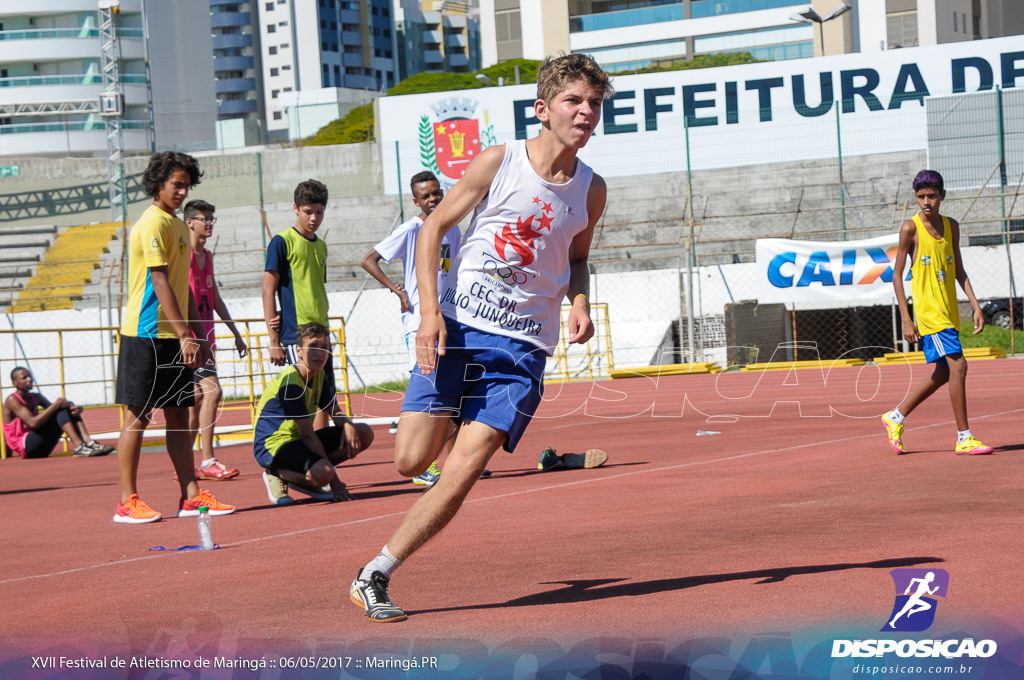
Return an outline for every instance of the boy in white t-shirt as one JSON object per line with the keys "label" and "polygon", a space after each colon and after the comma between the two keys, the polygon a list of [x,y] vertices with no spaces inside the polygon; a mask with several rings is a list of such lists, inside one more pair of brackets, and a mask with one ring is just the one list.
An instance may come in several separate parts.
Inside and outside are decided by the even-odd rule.
{"label": "boy in white t-shirt", "polygon": [[[416,364],[415,337],[420,321],[415,255],[417,239],[423,222],[435,209],[443,197],[443,192],[435,175],[427,170],[413,176],[410,183],[414,205],[421,210],[420,214],[403,223],[375,246],[362,259],[361,266],[379,282],[398,296],[409,357],[409,371],[413,370]],[[459,227],[455,226],[442,240],[437,277],[437,291],[443,290],[452,261],[458,251],[460,236]],[[404,283],[394,283],[381,268],[379,262],[389,263],[396,259],[404,260]]]}
{"label": "boy in white t-shirt", "polygon": [[[349,596],[374,622],[393,622],[407,619],[405,612],[390,601],[389,582],[396,568],[451,521],[498,447],[512,452],[542,399],[544,364],[559,340],[561,300],[568,298],[572,305],[567,322],[567,342],[584,343],[595,333],[589,313],[589,251],[594,229],[605,207],[606,183],[576,156],[596,129],[604,100],[613,93],[608,75],[586,54],[573,54],[546,60],[538,73],[538,94],[533,108],[542,129],[536,138],[489,147],[480,153],[421,227],[416,252],[421,321],[416,338],[417,362],[403,403],[394,456],[399,473],[412,477],[426,470],[444,444],[450,417],[462,423],[440,479],[429,491],[418,498],[380,553],[358,572]],[[473,216],[443,290],[429,270],[437,260],[443,236],[471,212]]]}
{"label": "boy in white t-shirt", "polygon": [[[420,303],[416,275],[416,245],[421,225],[443,199],[443,191],[435,175],[429,171],[423,171],[413,176],[410,182],[414,205],[421,210],[420,214],[403,223],[384,239],[374,246],[362,259],[361,265],[367,272],[399,298],[410,372],[414,371],[416,364],[415,336],[420,323]],[[456,226],[442,238],[437,277],[437,291],[443,290],[452,261],[458,251],[460,239],[460,229]],[[404,283],[394,283],[380,267],[380,260],[389,263],[400,258],[404,266]],[[435,483],[440,473],[435,461],[424,473],[413,478],[414,484],[430,486]]]}

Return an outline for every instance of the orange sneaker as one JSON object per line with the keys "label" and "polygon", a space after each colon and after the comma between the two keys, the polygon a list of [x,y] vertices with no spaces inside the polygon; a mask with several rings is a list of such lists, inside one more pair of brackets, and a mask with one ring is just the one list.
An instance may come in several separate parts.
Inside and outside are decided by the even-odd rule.
{"label": "orange sneaker", "polygon": [[233,513],[236,509],[235,506],[222,503],[216,500],[212,494],[208,491],[200,489],[198,494],[192,499],[181,499],[179,503],[178,517],[187,517],[198,516],[200,513],[199,508],[203,506],[207,507],[211,516],[226,515]]}
{"label": "orange sneaker", "polygon": [[156,522],[162,520],[162,514],[153,510],[136,494],[131,494],[126,503],[119,503],[117,510],[113,518],[114,523],[137,524]]}

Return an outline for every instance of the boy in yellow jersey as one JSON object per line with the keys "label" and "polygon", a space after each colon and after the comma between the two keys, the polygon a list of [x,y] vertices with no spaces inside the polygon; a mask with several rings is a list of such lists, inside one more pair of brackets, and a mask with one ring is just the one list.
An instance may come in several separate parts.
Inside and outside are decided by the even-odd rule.
{"label": "boy in yellow jersey", "polygon": [[[913,390],[896,409],[882,416],[890,445],[897,453],[905,453],[902,438],[905,417],[943,385],[947,384],[958,431],[955,453],[973,455],[990,453],[993,449],[973,437],[968,424],[965,389],[967,365],[959,339],[960,322],[954,282],[959,282],[973,309],[974,334],[980,333],[984,326],[984,317],[963,266],[959,245],[959,223],[939,213],[940,204],[945,198],[944,184],[940,173],[924,169],[914,178],[913,185],[919,212],[901,226],[899,244],[893,267],[893,281],[897,300],[901,311],[904,338],[910,343],[921,342],[927,362],[934,365],[932,373]],[[912,287],[915,320],[911,317],[903,285],[903,273],[908,255],[911,259]]]}
{"label": "boy in yellow jersey", "polygon": [[234,513],[234,506],[220,503],[208,492],[198,488],[193,461],[188,413],[194,403],[193,368],[204,364],[211,354],[189,286],[190,255],[189,232],[184,222],[176,216],[190,189],[200,183],[202,174],[194,157],[171,151],[153,154],[143,176],[143,187],[153,201],[131,228],[128,238],[129,297],[120,335],[115,401],[125,406],[125,416],[117,446],[122,496],[113,521],[122,524],[141,524],[160,521],[163,516],[140,499],[136,486],[143,435],[155,408],[162,408],[166,422],[166,447],[178,477],[181,494],[177,516],[197,516],[205,505],[212,516]]}

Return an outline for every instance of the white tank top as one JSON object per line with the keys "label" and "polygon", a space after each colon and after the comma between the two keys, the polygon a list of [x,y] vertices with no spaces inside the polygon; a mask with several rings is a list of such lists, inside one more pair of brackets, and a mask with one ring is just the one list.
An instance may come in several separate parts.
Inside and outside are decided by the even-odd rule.
{"label": "white tank top", "polygon": [[573,178],[565,184],[554,184],[541,179],[531,167],[524,140],[506,143],[505,156],[486,197],[476,208],[462,245],[452,265],[455,276],[449,275],[445,289],[440,292],[441,308],[444,315],[472,328],[525,341],[552,353],[559,339],[561,302],[567,292],[569,280],[569,248],[574,237],[588,226],[587,199],[593,175],[593,170],[578,158]]}

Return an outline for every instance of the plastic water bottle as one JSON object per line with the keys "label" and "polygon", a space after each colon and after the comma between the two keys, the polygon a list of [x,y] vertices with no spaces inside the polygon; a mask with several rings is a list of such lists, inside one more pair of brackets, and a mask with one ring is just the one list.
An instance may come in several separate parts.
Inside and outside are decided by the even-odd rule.
{"label": "plastic water bottle", "polygon": [[200,506],[198,518],[198,528],[201,547],[204,550],[214,550],[214,545],[211,532],[209,510],[208,506]]}

